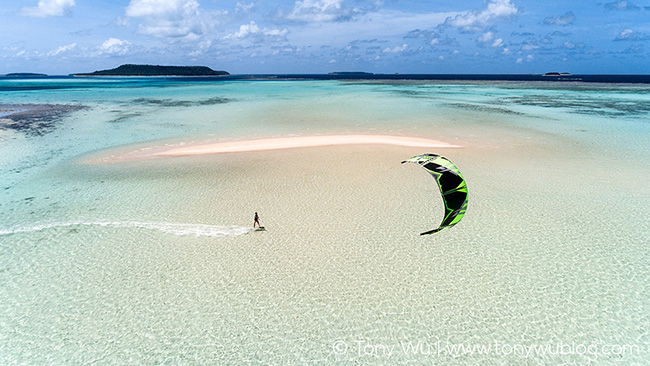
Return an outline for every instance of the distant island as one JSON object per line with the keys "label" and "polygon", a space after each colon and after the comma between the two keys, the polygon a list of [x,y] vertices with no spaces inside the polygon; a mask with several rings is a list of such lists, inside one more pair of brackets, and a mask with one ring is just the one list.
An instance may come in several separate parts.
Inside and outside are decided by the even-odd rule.
{"label": "distant island", "polygon": [[91,73],[82,73],[72,74],[75,76],[155,76],[219,76],[230,75],[227,71],[217,71],[205,66],[172,66],[150,65],[145,65],[125,64],[113,69],[96,71]]}
{"label": "distant island", "polygon": [[37,73],[10,73],[1,76],[10,77],[44,77],[48,76],[47,74]]}
{"label": "distant island", "polygon": [[374,75],[373,73],[365,72],[358,72],[355,71],[351,72],[332,72],[327,75],[331,75],[348,76],[361,75]]}
{"label": "distant island", "polygon": [[545,76],[570,76],[571,74],[572,73],[565,72],[559,73],[561,72],[548,72],[542,75]]}

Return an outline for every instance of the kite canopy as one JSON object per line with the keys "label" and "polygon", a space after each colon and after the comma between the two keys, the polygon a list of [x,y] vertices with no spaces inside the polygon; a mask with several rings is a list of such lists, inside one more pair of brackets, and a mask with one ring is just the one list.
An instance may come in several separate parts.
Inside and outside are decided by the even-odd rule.
{"label": "kite canopy", "polygon": [[418,164],[430,173],[436,180],[440,189],[445,206],[445,215],[443,221],[437,229],[421,233],[420,235],[429,235],[451,227],[458,223],[462,218],[467,210],[468,200],[468,191],[465,181],[457,167],[449,160],[441,156],[433,154],[421,154],[413,157],[402,162],[403,164],[409,162]]}

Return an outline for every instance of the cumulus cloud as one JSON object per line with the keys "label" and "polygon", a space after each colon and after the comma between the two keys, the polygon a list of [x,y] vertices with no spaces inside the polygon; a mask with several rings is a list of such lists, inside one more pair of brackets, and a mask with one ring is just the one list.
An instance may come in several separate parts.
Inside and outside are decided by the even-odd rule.
{"label": "cumulus cloud", "polygon": [[253,2],[249,3],[241,2],[237,2],[236,5],[236,11],[239,12],[249,13],[254,11],[253,10],[256,8],[256,4]]}
{"label": "cumulus cloud", "polygon": [[297,54],[301,52],[301,48],[296,46],[286,45],[282,46],[280,46],[272,47],[273,51],[272,52],[273,55],[280,55]]}
{"label": "cumulus cloud", "polygon": [[296,1],[292,12],[286,16],[287,18],[295,20],[308,21],[330,21],[340,19],[349,16],[349,10],[343,4],[344,0],[304,0],[302,1]]}
{"label": "cumulus cloud", "polygon": [[522,46],[521,49],[525,51],[529,51],[541,48],[537,45],[533,44],[526,44]]}
{"label": "cumulus cloud", "polygon": [[97,46],[96,55],[107,55],[111,56],[124,55],[128,52],[131,46],[131,43],[125,40],[121,40],[116,38],[109,38],[98,47]]}
{"label": "cumulus cloud", "polygon": [[502,38],[498,38],[493,41],[495,42],[492,42],[491,47],[500,47],[504,46],[504,42]]}
{"label": "cumulus cloud", "polygon": [[408,45],[406,44],[402,44],[404,45],[392,47],[394,48],[387,47],[382,50],[383,53],[399,53],[403,52],[407,49]]}
{"label": "cumulus cloud", "polygon": [[449,36],[443,36],[440,31],[424,30],[416,29],[407,33],[404,37],[406,39],[423,39],[428,40],[429,44],[434,46],[441,45],[455,46],[458,45],[458,41],[454,38],[450,38]]}
{"label": "cumulus cloud", "polygon": [[47,56],[55,56],[69,51],[75,48],[76,48],[77,44],[76,43],[73,43],[66,45],[58,47],[58,48],[47,53]]}
{"label": "cumulus cloud", "polygon": [[285,18],[292,20],[308,22],[346,21],[351,19],[356,16],[367,13],[367,12],[376,8],[381,3],[376,1],[365,7],[351,7],[346,4],[344,0],[299,0],[294,3],[294,9],[288,14],[284,15]]}
{"label": "cumulus cloud", "polygon": [[567,49],[577,49],[584,48],[585,46],[585,44],[581,42],[575,43],[571,41],[566,41],[564,42],[563,43],[563,47]]}
{"label": "cumulus cloud", "polygon": [[524,58],[519,58],[515,61],[519,64],[521,64],[525,61],[528,62],[532,62],[534,59],[534,55],[530,54],[529,54]]}
{"label": "cumulus cloud", "polygon": [[63,16],[69,9],[75,5],[75,0],[39,0],[37,7],[25,7],[21,9],[21,14],[32,17],[40,17],[59,16]]}
{"label": "cumulus cloud", "polygon": [[165,16],[171,13],[177,13],[181,10],[186,10],[192,12],[199,8],[199,3],[194,0],[131,0],[126,9],[126,15],[130,17],[161,16]]}
{"label": "cumulus cloud", "polygon": [[504,43],[503,42],[503,38],[496,38],[494,32],[490,31],[484,33],[480,35],[476,41],[479,45],[483,46],[498,47],[503,47]]}
{"label": "cumulus cloud", "polygon": [[196,39],[206,31],[207,25],[199,4],[196,0],[131,0],[126,9],[126,13],[127,17],[136,18],[144,18],[144,24],[140,24],[139,29],[141,33],[152,35],[158,37],[181,38]]}
{"label": "cumulus cloud", "polygon": [[478,37],[478,42],[485,43],[490,42],[494,37],[494,33],[490,31],[483,33],[482,35]]}
{"label": "cumulus cloud", "polygon": [[640,8],[634,4],[628,1],[624,0],[620,1],[612,2],[605,4],[605,8],[609,10],[615,10],[632,11],[636,11],[640,10]]}
{"label": "cumulus cloud", "polygon": [[529,32],[513,32],[512,31],[511,36],[517,36],[526,37],[535,36],[535,33]]}
{"label": "cumulus cloud", "polygon": [[642,33],[637,32],[631,29],[624,29],[618,34],[614,40],[617,41],[643,41],[650,40],[650,35],[649,35]]}
{"label": "cumulus cloud", "polygon": [[427,39],[436,38],[440,37],[438,33],[430,30],[426,30],[417,29],[410,31],[403,37],[405,38],[411,38],[415,39],[420,38]]}
{"label": "cumulus cloud", "polygon": [[224,39],[234,39],[255,38],[259,39],[268,38],[285,38],[288,33],[288,29],[280,29],[260,28],[253,20],[248,24],[241,25],[238,31],[234,33],[227,35]]}
{"label": "cumulus cloud", "polygon": [[474,10],[450,17],[445,20],[444,25],[454,27],[466,32],[478,32],[483,30],[487,27],[500,21],[511,19],[517,15],[519,11],[515,5],[509,0],[490,0],[485,9]]}
{"label": "cumulus cloud", "polygon": [[567,33],[556,30],[549,34],[549,36],[566,37],[570,36],[571,34],[572,33]]}
{"label": "cumulus cloud", "polygon": [[641,54],[645,52],[645,47],[641,44],[635,44],[623,51],[623,53],[628,54]]}
{"label": "cumulus cloud", "polygon": [[573,23],[575,19],[575,15],[571,12],[570,11],[558,17],[548,17],[544,19],[544,24],[549,25],[559,25],[563,26],[568,25]]}
{"label": "cumulus cloud", "polygon": [[240,26],[239,31],[230,35],[226,38],[244,38],[248,36],[248,35],[255,34],[260,32],[260,30],[256,23],[252,20],[249,24],[245,24]]}
{"label": "cumulus cloud", "polygon": [[495,33],[491,31],[488,31],[479,36],[477,40],[478,43],[484,45],[488,45],[491,47],[501,47],[505,44],[504,43],[502,38],[495,38]]}
{"label": "cumulus cloud", "polygon": [[538,49],[540,49],[539,43],[537,39],[538,38],[532,38],[532,37],[523,41],[521,44],[520,50],[523,51],[530,51]]}

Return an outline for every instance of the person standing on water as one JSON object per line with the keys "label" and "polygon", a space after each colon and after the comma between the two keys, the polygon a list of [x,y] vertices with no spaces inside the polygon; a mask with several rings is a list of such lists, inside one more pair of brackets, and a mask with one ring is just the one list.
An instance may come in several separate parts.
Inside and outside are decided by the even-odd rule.
{"label": "person standing on water", "polygon": [[255,228],[255,224],[256,225],[259,227],[261,227],[259,220],[259,217],[257,212],[255,212],[254,219],[254,223],[253,227]]}

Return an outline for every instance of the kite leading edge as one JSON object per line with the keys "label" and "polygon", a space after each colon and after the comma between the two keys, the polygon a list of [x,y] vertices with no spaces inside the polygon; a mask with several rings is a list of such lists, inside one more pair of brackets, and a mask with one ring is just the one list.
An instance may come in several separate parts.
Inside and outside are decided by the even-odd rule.
{"label": "kite leading edge", "polygon": [[466,213],[468,202],[468,191],[465,181],[457,167],[449,160],[441,156],[433,154],[421,154],[401,162],[405,163],[409,162],[418,164],[430,173],[436,180],[440,189],[445,207],[445,215],[439,227],[433,230],[421,233],[420,235],[429,235],[451,227],[458,223]]}

